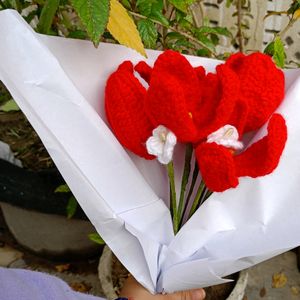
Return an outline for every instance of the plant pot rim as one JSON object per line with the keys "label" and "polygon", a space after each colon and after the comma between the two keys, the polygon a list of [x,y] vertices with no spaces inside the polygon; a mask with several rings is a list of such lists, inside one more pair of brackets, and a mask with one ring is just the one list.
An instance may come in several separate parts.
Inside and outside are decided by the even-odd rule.
{"label": "plant pot rim", "polygon": [[[54,168],[37,172],[24,169],[2,159],[0,159],[0,203],[3,202],[22,208],[34,211],[50,214],[65,216],[67,216],[66,209],[71,193],[54,193],[55,189],[60,185],[64,183],[64,181],[58,170]],[[87,217],[79,205],[78,208],[73,218],[87,220]]]}
{"label": "plant pot rim", "polygon": [[[104,293],[108,300],[112,300],[118,298],[113,285],[111,260],[112,262],[113,253],[107,245],[106,245],[103,250],[102,254],[99,261],[98,270],[98,274],[102,287]],[[239,276],[232,291],[226,300],[242,300],[244,297],[245,291],[248,281],[248,272],[245,270],[239,272]]]}

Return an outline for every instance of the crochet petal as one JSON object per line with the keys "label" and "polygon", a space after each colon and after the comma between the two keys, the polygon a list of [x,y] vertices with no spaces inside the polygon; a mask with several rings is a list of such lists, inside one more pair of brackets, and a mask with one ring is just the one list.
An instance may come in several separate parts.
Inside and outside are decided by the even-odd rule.
{"label": "crochet petal", "polygon": [[246,150],[241,154],[234,157],[234,160],[237,176],[247,176],[254,177],[262,176],[266,175],[270,173],[276,168],[278,164],[284,148],[287,138],[287,129],[284,118],[279,114],[274,114],[271,118],[268,125],[268,134],[263,138],[252,145]]}
{"label": "crochet petal", "polygon": [[270,117],[284,98],[284,75],[282,71],[276,67],[271,58],[267,55],[260,53],[256,53],[246,56],[240,53],[232,55],[225,64],[233,70],[237,74],[240,79],[240,99],[248,104],[248,110],[247,121],[245,125],[245,132],[255,130],[261,127]]}
{"label": "crochet petal", "polygon": [[136,154],[147,159],[152,159],[155,157],[148,154],[145,145],[146,140],[151,136],[153,127],[145,114],[144,103],[146,95],[146,91],[145,89],[133,74],[133,66],[131,62],[127,61],[118,66],[120,67],[109,77],[106,85],[105,96],[105,104],[106,114],[111,127],[115,135],[121,144]]}
{"label": "crochet petal", "polygon": [[239,93],[239,80],[236,74],[231,69],[224,65],[219,65],[216,70],[216,74],[209,73],[202,81],[203,96],[198,110],[195,114],[195,121],[199,129],[198,140],[203,140],[210,134],[226,124],[236,125],[229,121],[230,120],[236,105]]}
{"label": "crochet petal", "polygon": [[215,143],[202,143],[197,147],[195,151],[197,160],[202,177],[205,183],[209,190],[216,192],[221,192],[238,185],[238,179],[235,173],[234,163],[233,160],[233,156],[229,149]]}
{"label": "crochet petal", "polygon": [[176,52],[168,50],[159,56],[155,63],[151,76],[150,84],[148,90],[146,104],[146,109],[148,114],[155,126],[164,125],[175,134],[179,141],[184,142],[193,142],[197,136],[197,129],[194,123],[194,114],[197,109],[201,99],[201,90],[199,87],[199,81],[196,72],[184,56]]}
{"label": "crochet petal", "polygon": [[150,82],[152,72],[152,68],[146,63],[147,62],[141,61],[134,67],[134,70],[138,72],[143,79],[149,84]]}

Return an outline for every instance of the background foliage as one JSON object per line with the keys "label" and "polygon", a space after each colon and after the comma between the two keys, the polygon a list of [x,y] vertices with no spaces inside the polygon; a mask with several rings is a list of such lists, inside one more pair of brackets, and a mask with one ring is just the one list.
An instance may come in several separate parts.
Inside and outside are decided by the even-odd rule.
{"label": "background foliage", "polygon": [[[132,48],[145,55],[144,47],[155,49],[173,49],[185,53],[222,59],[226,58],[230,53],[223,53],[217,49],[222,36],[230,38],[233,46],[241,52],[244,48],[244,39],[243,30],[247,25],[243,21],[246,16],[251,17],[251,0],[218,0],[219,3],[226,1],[226,7],[234,6],[236,10],[232,16],[236,21],[236,28],[231,32],[226,28],[211,25],[201,11],[202,0],[81,0],[0,0],[0,9],[12,8],[18,10],[27,22],[39,33],[82,39],[90,39],[97,47],[101,41],[117,42]],[[282,41],[282,37],[289,28],[295,24],[300,15],[300,0],[294,0],[287,11],[281,12],[270,11],[266,17],[285,14],[289,19],[288,26],[274,36],[274,40],[266,47],[265,52],[273,57],[278,66],[283,67],[285,63],[284,43]],[[195,10],[200,10],[200,16],[195,14]]]}

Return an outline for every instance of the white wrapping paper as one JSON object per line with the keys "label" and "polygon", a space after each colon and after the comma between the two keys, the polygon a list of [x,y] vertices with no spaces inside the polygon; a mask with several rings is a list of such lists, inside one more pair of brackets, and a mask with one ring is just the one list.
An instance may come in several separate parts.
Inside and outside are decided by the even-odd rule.
{"label": "white wrapping paper", "polygon": [[[117,141],[105,123],[103,104],[104,87],[108,77],[123,60],[137,62],[144,59],[134,51],[118,45],[102,44],[95,50],[91,42],[37,35],[16,12],[9,10],[0,12],[0,78],[7,87],[39,135],[66,181],[94,226],[128,270],[151,292],[172,291],[201,287],[226,282],[222,277],[251,266],[300,244],[299,222],[300,218],[300,121],[300,70],[285,71],[286,79],[286,97],[278,111],[285,117],[288,128],[288,140],[278,168],[270,175],[256,179],[245,177],[240,179],[240,185],[223,193],[214,193],[174,237],[169,210],[163,200],[168,198],[167,178],[163,169],[158,163],[146,161],[127,153]],[[202,65],[209,71],[213,71],[219,61],[196,57],[187,57],[193,66]],[[148,63],[152,64],[160,52],[148,51]],[[264,127],[254,139],[266,133]]]}

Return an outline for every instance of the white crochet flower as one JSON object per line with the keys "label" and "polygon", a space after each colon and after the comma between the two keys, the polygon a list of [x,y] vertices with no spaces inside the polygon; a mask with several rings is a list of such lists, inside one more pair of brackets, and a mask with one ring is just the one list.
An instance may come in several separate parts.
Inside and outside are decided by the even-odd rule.
{"label": "white crochet flower", "polygon": [[146,147],[149,154],[156,156],[159,162],[163,164],[167,164],[172,160],[175,144],[176,146],[177,139],[175,135],[163,125],[159,125],[158,127],[153,130],[152,135],[146,142]]}
{"label": "white crochet flower", "polygon": [[219,145],[223,145],[225,147],[237,150],[239,150],[243,149],[243,143],[239,141],[238,142],[239,136],[237,129],[234,126],[230,125],[225,125],[225,126],[210,134],[207,138],[207,143],[213,143],[213,142]]}

